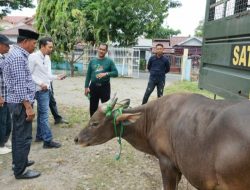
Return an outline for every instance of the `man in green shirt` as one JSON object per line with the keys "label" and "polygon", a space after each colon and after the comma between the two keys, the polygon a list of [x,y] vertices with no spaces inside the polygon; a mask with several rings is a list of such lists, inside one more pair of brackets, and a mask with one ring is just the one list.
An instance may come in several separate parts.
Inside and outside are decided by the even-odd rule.
{"label": "man in green shirt", "polygon": [[111,89],[110,88],[110,77],[116,77],[118,76],[118,72],[113,60],[105,56],[108,50],[108,45],[106,44],[100,44],[98,48],[98,57],[95,58],[90,61],[87,72],[85,83],[85,94],[86,96],[90,95],[90,116],[92,116],[98,108],[99,101],[100,99],[102,103],[107,102],[110,98]]}

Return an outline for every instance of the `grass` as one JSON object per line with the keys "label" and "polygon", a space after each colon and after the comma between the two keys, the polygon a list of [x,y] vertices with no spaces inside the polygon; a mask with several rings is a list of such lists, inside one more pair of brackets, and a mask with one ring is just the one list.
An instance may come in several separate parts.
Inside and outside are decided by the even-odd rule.
{"label": "grass", "polygon": [[76,107],[66,107],[65,109],[65,113],[66,119],[67,117],[70,124],[76,123],[81,124],[82,124],[89,120],[89,115],[88,110],[82,108]]}
{"label": "grass", "polygon": [[[65,118],[66,118],[69,123],[70,124],[61,124],[60,127],[65,128],[75,127],[73,126],[75,125],[82,125],[86,124],[86,123],[89,119],[89,114],[88,110],[80,107],[76,107],[72,106],[73,107],[60,105],[60,115],[61,115]],[[54,120],[51,114],[50,115],[50,122],[53,122]]]}
{"label": "grass", "polygon": [[165,88],[164,93],[166,95],[168,95],[174,93],[181,92],[185,92],[201,94],[212,99],[214,98],[214,94],[206,90],[200,90],[198,87],[198,82],[181,81],[179,81]]}

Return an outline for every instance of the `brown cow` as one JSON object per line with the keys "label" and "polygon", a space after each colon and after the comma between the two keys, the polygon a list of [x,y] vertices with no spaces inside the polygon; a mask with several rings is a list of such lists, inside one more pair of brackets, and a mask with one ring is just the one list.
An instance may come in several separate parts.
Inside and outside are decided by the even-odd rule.
{"label": "brown cow", "polygon": [[[122,115],[117,117],[117,123],[122,122],[126,125],[123,137],[126,140],[137,149],[155,156],[159,159],[160,166],[164,188],[166,190],[176,190],[182,174],[183,174],[192,185],[200,190],[250,190],[250,104],[249,100],[241,101],[211,100],[201,95],[184,93],[166,96],[150,102],[144,105],[131,109],[125,109]],[[81,131],[75,139],[76,142],[85,146],[89,146],[104,143],[115,137],[113,125],[113,116],[106,116],[103,111],[98,110],[90,120],[87,127]],[[116,104],[114,100],[112,107]]]}

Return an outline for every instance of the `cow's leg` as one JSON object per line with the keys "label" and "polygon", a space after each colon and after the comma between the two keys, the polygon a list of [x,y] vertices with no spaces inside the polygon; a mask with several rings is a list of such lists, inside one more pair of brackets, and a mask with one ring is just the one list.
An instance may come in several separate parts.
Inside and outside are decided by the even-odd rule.
{"label": "cow's leg", "polygon": [[178,188],[178,184],[181,178],[181,174],[175,167],[168,159],[160,159],[160,166],[162,177],[163,185],[163,189],[166,190],[177,190]]}

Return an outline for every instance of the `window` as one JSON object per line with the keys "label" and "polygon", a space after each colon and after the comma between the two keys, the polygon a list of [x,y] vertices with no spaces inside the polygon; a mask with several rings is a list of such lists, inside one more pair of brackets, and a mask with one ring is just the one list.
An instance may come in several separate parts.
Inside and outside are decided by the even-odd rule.
{"label": "window", "polygon": [[240,13],[245,11],[250,10],[250,0],[210,0],[210,5],[208,21],[217,20],[222,18],[225,17]]}

